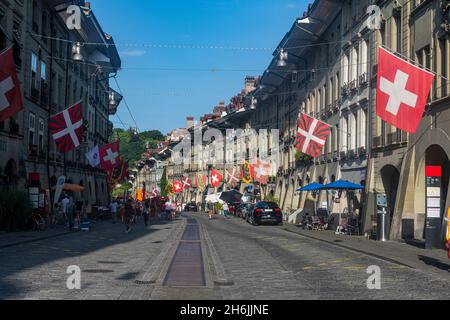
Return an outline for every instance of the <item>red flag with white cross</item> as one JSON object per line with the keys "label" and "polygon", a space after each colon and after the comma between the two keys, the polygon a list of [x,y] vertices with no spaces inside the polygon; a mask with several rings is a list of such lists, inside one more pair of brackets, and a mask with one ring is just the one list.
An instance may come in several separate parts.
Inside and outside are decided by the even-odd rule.
{"label": "red flag with white cross", "polygon": [[323,149],[330,133],[330,127],[328,124],[324,123],[317,119],[310,117],[302,112],[298,118],[297,125],[298,127],[296,143],[296,147],[303,153],[315,158],[321,155]]}
{"label": "red flag with white cross", "polygon": [[210,184],[215,188],[219,187],[219,186],[223,179],[223,177],[220,173],[213,169],[212,168],[211,173]]}
{"label": "red flag with white cross", "polygon": [[183,189],[183,184],[179,181],[174,181],[173,185],[173,189],[175,193],[181,193]]}
{"label": "red flag with white cross", "polygon": [[270,163],[258,159],[256,163],[253,166],[255,181],[257,181],[264,185],[267,185],[269,177],[270,177],[271,173],[271,169],[272,167]]}
{"label": "red flag with white cross", "polygon": [[116,168],[121,165],[121,163],[119,154],[120,146],[118,141],[107,145],[102,146],[99,151],[101,164],[102,169],[103,169],[108,172],[111,172]]}
{"label": "red flag with white cross", "polygon": [[83,125],[83,109],[80,101],[79,102],[49,119],[49,131],[53,138],[59,152],[68,152],[75,149],[81,145],[84,130]]}
{"label": "red flag with white cross", "polygon": [[18,79],[13,54],[13,50],[11,47],[0,54],[0,122],[5,121],[5,120],[23,110],[23,103],[19,80]]}
{"label": "red flag with white cross", "polygon": [[184,177],[183,180],[183,188],[185,189],[189,189],[191,186],[192,181],[187,177]]}
{"label": "red flag with white cross", "polygon": [[423,115],[434,78],[433,74],[414,65],[400,58],[381,47],[379,49],[379,57],[377,87],[377,114],[381,119],[399,129],[414,134],[417,130]]}

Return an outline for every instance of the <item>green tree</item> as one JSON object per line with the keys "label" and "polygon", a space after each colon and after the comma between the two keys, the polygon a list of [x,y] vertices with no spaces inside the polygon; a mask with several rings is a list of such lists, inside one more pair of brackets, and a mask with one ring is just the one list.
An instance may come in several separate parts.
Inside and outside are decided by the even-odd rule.
{"label": "green tree", "polygon": [[160,183],[161,196],[166,197],[167,195],[168,187],[167,172],[166,168],[164,168]]}

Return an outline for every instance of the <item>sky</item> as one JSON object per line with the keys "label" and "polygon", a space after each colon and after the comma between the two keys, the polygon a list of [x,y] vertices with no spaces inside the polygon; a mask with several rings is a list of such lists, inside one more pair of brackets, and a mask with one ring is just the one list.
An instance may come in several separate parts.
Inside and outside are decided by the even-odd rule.
{"label": "sky", "polygon": [[[229,102],[230,98],[240,92],[244,85],[244,79],[247,75],[258,76],[266,69],[272,58],[273,51],[291,27],[296,18],[302,15],[306,8],[308,1],[274,0],[137,0],[128,1],[106,0],[91,0],[92,8],[105,32],[113,36],[122,60],[122,68],[117,79],[122,92],[140,131],[151,130],[159,130],[165,134],[176,128],[186,127],[186,116],[194,116],[197,121],[202,115],[210,112],[221,101]],[[111,117],[115,127],[122,127],[119,117],[126,127],[136,126],[123,101],[119,108],[118,116]],[[231,47],[234,49],[190,48],[188,46]],[[110,85],[117,90],[113,80]]]}

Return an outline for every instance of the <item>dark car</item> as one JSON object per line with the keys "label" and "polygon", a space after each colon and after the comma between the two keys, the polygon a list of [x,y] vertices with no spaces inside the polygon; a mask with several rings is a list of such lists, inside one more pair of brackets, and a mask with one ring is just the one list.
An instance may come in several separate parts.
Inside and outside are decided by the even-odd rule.
{"label": "dark car", "polygon": [[198,212],[198,207],[196,203],[194,202],[190,202],[185,205],[185,207],[184,211],[189,212]]}
{"label": "dark car", "polygon": [[277,204],[273,202],[262,201],[257,203],[253,209],[249,213],[248,221],[253,225],[268,224],[275,224],[279,225],[283,223],[282,218],[282,211]]}

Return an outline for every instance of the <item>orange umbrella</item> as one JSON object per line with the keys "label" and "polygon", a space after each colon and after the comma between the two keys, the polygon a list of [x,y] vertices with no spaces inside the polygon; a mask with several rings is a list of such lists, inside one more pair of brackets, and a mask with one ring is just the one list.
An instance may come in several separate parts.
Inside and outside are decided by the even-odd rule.
{"label": "orange umbrella", "polygon": [[[63,189],[65,191],[69,191],[77,193],[80,193],[85,191],[85,187],[84,187],[77,185],[73,184],[69,184],[65,183]],[[51,189],[54,190],[56,189],[56,186],[55,186]]]}

